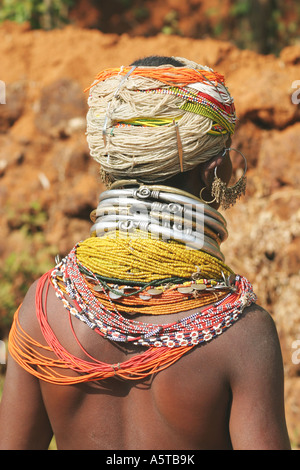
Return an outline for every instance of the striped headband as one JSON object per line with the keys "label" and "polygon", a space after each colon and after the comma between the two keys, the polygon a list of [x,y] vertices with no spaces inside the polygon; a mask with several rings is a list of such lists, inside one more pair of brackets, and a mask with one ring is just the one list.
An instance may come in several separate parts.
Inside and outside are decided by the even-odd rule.
{"label": "striped headband", "polygon": [[[186,67],[172,67],[168,66],[154,67],[139,67],[123,66],[119,68],[111,68],[104,70],[97,74],[93,83],[86,91],[91,89],[100,82],[102,82],[112,77],[121,76],[120,86],[130,75],[132,78],[142,77],[155,80],[167,86],[151,88],[144,90],[136,90],[140,92],[168,94],[172,94],[183,98],[184,102],[179,108],[186,111],[202,115],[210,118],[213,122],[212,128],[207,134],[234,133],[236,121],[236,114],[233,99],[229,93],[225,85],[225,80],[223,75],[210,69],[197,69]],[[120,122],[119,125],[139,125],[152,127],[172,123],[171,119],[161,119],[136,119]]]}

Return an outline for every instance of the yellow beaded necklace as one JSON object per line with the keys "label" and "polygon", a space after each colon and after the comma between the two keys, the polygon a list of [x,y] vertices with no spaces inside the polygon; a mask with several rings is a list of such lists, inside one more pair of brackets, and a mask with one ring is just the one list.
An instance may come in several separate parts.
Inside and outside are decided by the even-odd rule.
{"label": "yellow beaded necklace", "polygon": [[215,279],[222,279],[223,275],[228,276],[234,273],[225,263],[206,253],[201,251],[189,249],[184,245],[177,243],[167,243],[161,240],[148,238],[144,239],[122,238],[118,237],[113,239],[108,236],[102,237],[92,237],[87,239],[79,244],[76,251],[77,260],[83,265],[95,273],[110,278],[115,278],[123,280],[150,282],[154,280],[173,277],[190,278],[195,274],[198,278]]}

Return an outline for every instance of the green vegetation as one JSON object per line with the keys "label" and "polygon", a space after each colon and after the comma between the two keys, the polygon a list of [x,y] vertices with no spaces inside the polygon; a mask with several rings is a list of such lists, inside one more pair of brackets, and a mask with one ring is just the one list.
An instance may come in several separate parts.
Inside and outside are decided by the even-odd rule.
{"label": "green vegetation", "polygon": [[0,0],[0,22],[7,20],[18,22],[18,23],[29,22],[33,29],[51,29],[62,26],[68,22],[69,8],[75,3],[71,0],[23,0],[25,1],[17,0]]}
{"label": "green vegetation", "polygon": [[22,301],[31,283],[35,281],[39,276],[51,268],[54,264],[54,258],[57,252],[56,248],[47,245],[43,231],[44,226],[47,221],[47,215],[38,202],[34,202],[28,208],[20,207],[17,214],[11,208],[8,212],[8,223],[12,231],[10,237],[13,238],[16,245],[16,250],[3,259],[0,268],[0,337],[2,338],[6,336],[11,324],[14,312]]}
{"label": "green vegetation", "polygon": [[[239,47],[245,49],[251,49],[264,54],[271,53],[278,54],[282,48],[300,41],[300,3],[283,0],[231,0],[226,12],[222,0],[210,7],[208,2],[203,4],[204,9],[196,9],[203,3],[199,1],[199,6],[192,2],[189,6],[189,10],[182,14],[181,9],[171,8],[166,15],[164,11],[163,25],[160,32],[169,35],[182,35],[181,26],[181,20],[190,21],[192,31],[190,37],[201,39],[205,37],[217,38],[222,40],[231,41]],[[61,27],[70,22],[70,10],[76,11],[79,0],[0,0],[0,23],[7,19],[20,23],[28,22],[32,29],[42,28],[48,30]],[[121,32],[134,33],[134,28],[140,23],[144,24],[145,36],[155,34],[151,20],[151,10],[157,7],[155,1],[146,4],[140,0],[112,0],[108,2],[101,2],[91,1],[93,8],[99,10],[100,23],[106,32],[116,32],[119,24]]]}
{"label": "green vegetation", "polygon": [[212,7],[205,9],[206,26],[201,25],[204,30],[204,34],[215,38],[232,41],[240,48],[253,50],[265,54],[272,53],[277,55],[283,47],[299,42],[300,36],[300,25],[299,20],[300,10],[300,6],[295,3],[282,0],[233,0],[226,16],[220,16],[220,8]]}
{"label": "green vegetation", "polygon": [[162,29],[162,33],[169,35],[181,35],[181,33],[179,27],[179,13],[174,9],[170,10],[164,18],[164,25]]}
{"label": "green vegetation", "polygon": [[272,53],[278,54],[283,47],[287,46],[299,41],[299,20],[300,6],[293,2],[287,2],[283,0],[234,0],[229,12],[229,17],[226,21],[226,33],[229,39],[233,40],[239,48],[252,49],[264,54]]}

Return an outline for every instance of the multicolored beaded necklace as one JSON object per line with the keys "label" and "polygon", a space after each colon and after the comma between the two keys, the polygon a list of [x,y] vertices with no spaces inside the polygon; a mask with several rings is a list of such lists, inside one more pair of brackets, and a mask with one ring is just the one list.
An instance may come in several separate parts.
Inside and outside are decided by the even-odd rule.
{"label": "multicolored beaded necklace", "polygon": [[[204,284],[195,284],[195,287],[204,286],[213,289],[220,288],[226,292],[220,300],[196,313],[187,316],[180,320],[165,324],[158,324],[146,323],[126,318],[119,313],[112,299],[93,273],[89,272],[90,277],[95,281],[95,287],[101,288],[110,304],[110,310],[97,299],[92,290],[87,284],[81,272],[76,256],[76,247],[70,253],[51,273],[51,280],[57,295],[67,310],[100,334],[100,335],[113,341],[124,342],[131,342],[136,345],[160,347],[172,347],[197,345],[203,342],[208,341],[220,334],[237,320],[245,307],[251,304],[255,299],[251,286],[245,278],[237,276],[232,280],[232,286],[217,284],[213,287],[207,279]],[[61,276],[63,283],[66,287],[66,292],[70,298],[75,301],[79,308],[75,308],[66,298],[57,281],[58,276]],[[191,291],[186,288],[187,292],[191,295]]]}
{"label": "multicolored beaded necklace", "polygon": [[[99,380],[115,377],[131,380],[142,379],[169,366],[193,348],[212,340],[233,325],[241,316],[245,308],[257,300],[251,285],[245,278],[235,274],[222,260],[200,250],[191,249],[175,240],[170,241],[139,237],[139,230],[135,237],[127,233],[122,237],[119,232],[105,234],[100,237],[92,237],[76,245],[69,254],[39,280],[36,295],[36,314],[47,346],[36,343],[21,327],[16,313],[9,341],[9,349],[15,360],[24,368],[42,380],[61,385]],[[120,364],[106,364],[93,358],[80,346],[87,356],[87,360],[74,356],[62,346],[48,323],[46,306],[47,294],[51,284],[69,315],[71,329],[77,340],[71,321],[73,315],[102,337],[116,343],[127,343],[146,349],[142,352]],[[133,316],[146,314],[163,315],[187,312],[186,317],[159,324],[137,320]],[[55,360],[50,353],[55,353]],[[69,370],[65,375],[62,370]]]}

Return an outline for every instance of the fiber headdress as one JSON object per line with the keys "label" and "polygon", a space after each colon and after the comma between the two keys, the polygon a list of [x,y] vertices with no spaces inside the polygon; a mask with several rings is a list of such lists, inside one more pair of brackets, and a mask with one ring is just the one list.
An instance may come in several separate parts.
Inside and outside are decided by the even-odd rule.
{"label": "fiber headdress", "polygon": [[171,65],[164,65],[156,67],[134,66],[107,69],[99,73],[89,89],[87,124],[87,138],[90,149],[91,156],[100,163],[102,169],[115,180],[132,178],[151,183],[165,180],[181,172],[189,170],[218,154],[224,147],[226,136],[234,132],[236,118],[233,100],[226,87],[223,76],[209,68],[181,58],[174,58],[182,63],[183,67],[175,67]]}

